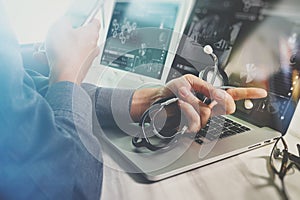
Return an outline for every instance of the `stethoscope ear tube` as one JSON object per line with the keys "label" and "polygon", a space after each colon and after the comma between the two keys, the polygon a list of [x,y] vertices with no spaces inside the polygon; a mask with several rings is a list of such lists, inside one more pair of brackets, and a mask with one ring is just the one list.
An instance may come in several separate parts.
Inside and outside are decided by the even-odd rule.
{"label": "stethoscope ear tube", "polygon": [[142,140],[143,139],[137,136],[132,138],[132,142],[133,146],[137,147],[138,148],[145,146],[144,145]]}
{"label": "stethoscope ear tube", "polygon": [[137,136],[132,138],[132,143],[134,147],[139,148],[145,147],[146,148],[150,150],[151,151],[156,151],[162,149],[167,149],[171,147],[168,144],[172,141],[165,141],[160,144],[156,145],[151,144],[151,142],[145,138],[141,138]]}
{"label": "stethoscope ear tube", "polygon": [[[219,63],[217,55],[214,53],[213,49],[210,45],[206,45],[203,49],[203,50],[207,55],[211,56],[214,62],[214,66],[209,66],[205,67],[205,69],[199,72],[199,77],[212,85],[215,85],[216,78],[219,77],[221,80],[222,83],[221,86],[228,85],[228,77],[224,70],[219,67]],[[212,76],[211,80],[208,80],[208,75],[211,71],[212,72]]]}
{"label": "stethoscope ear tube", "polygon": [[[136,136],[132,138],[132,144],[137,148],[145,147],[146,148],[152,151],[156,151],[162,149],[168,149],[172,146],[170,144],[172,140],[176,138],[176,137],[185,133],[187,129],[187,126],[185,126],[179,131],[178,131],[171,136],[165,136],[160,133],[156,128],[154,124],[150,125],[150,128],[152,128],[152,133],[153,133],[151,137],[155,137],[160,140],[159,141],[156,145],[152,144],[146,132],[146,125],[144,125],[152,120],[156,121],[155,120],[155,118],[158,113],[163,110],[164,107],[172,104],[177,102],[178,98],[174,97],[171,97],[167,98],[161,99],[153,103],[151,107],[144,112],[141,118],[139,125],[141,129],[140,134],[139,132]],[[153,119],[151,119],[150,114],[151,112],[155,112],[154,113]]]}
{"label": "stethoscope ear tube", "polygon": [[153,145],[148,141],[144,138],[141,138],[137,136],[132,138],[132,143],[134,147],[139,148],[145,147],[146,148],[152,151],[156,151],[163,148],[165,146],[155,146]]}

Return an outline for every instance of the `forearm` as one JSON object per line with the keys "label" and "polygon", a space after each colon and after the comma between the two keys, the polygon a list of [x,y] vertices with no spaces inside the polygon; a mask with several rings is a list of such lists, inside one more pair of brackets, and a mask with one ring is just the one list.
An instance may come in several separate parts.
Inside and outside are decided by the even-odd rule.
{"label": "forearm", "polygon": [[130,89],[103,88],[88,84],[82,84],[82,86],[89,95],[94,103],[96,115],[101,127],[113,126],[123,124],[137,122],[141,119],[140,118],[146,109],[155,101],[161,97],[160,88],[149,88],[136,90]]}
{"label": "forearm", "polygon": [[151,105],[154,102],[158,99],[161,98],[161,88],[146,88],[144,89],[136,90],[133,95],[132,100],[130,111],[131,119],[132,117],[133,121],[138,122],[143,114]]}
{"label": "forearm", "polygon": [[107,127],[113,127],[117,125],[128,123],[132,123],[133,122],[130,115],[130,109],[133,95],[134,91],[133,89],[126,89],[108,88],[104,88],[98,87],[94,85],[85,83],[81,85],[89,95],[92,100],[94,107],[95,114],[99,123],[102,128]]}

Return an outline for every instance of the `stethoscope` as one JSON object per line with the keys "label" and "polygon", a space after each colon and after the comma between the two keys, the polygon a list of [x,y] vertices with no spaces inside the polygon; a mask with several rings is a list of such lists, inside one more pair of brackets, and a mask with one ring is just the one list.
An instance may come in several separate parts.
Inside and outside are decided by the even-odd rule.
{"label": "stethoscope", "polygon": [[[178,98],[167,98],[169,99],[164,98],[166,99],[161,99],[154,103],[153,104],[150,108],[145,111],[141,118],[139,125],[141,128],[141,133],[140,133],[136,136],[132,138],[132,144],[136,147],[140,148],[141,147],[145,147],[151,151],[155,151],[160,149],[164,149],[165,150],[170,148],[172,143],[171,141],[174,140],[185,133],[188,127],[184,126],[181,130],[177,131],[170,136],[163,135],[160,131],[156,128],[155,123],[148,123],[148,126],[146,125],[150,120],[155,121],[158,114],[163,111],[165,107],[175,103],[178,101]],[[149,136],[151,133],[158,138],[159,142],[155,144],[154,144],[150,141]],[[153,113],[152,118],[152,120],[150,115]]]}
{"label": "stethoscope", "polygon": [[[167,98],[161,99],[151,105],[143,114],[139,123],[141,130],[136,136],[132,138],[132,143],[134,147],[139,148],[144,147],[152,151],[165,150],[171,148],[172,144],[176,144],[177,140],[187,131],[188,128],[185,124],[180,130],[178,126],[175,132],[171,136],[167,136],[161,133],[157,128],[154,123],[148,122],[150,121],[154,122],[159,114],[161,112],[168,106],[177,102],[180,99],[176,97],[171,97]],[[221,81],[221,85],[217,88],[226,90],[235,87],[226,86],[228,82],[228,78],[226,74],[223,70],[218,67],[218,57],[215,55],[211,46],[207,45],[203,49],[206,54],[211,56],[214,62],[214,66],[209,66],[199,73],[199,77],[213,85],[215,84],[217,78]],[[213,101],[202,94],[196,93],[195,95],[204,103],[208,105]],[[154,144],[150,140],[149,135],[153,135],[151,137],[156,137],[159,142]],[[208,77],[211,76],[211,79]]]}

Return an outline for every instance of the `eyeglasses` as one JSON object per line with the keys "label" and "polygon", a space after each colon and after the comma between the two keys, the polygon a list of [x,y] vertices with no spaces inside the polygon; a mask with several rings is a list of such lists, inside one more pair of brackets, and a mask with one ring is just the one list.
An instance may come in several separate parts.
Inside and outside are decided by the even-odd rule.
{"label": "eyeglasses", "polygon": [[281,136],[276,142],[273,148],[270,156],[270,160],[269,160],[272,171],[277,175],[281,181],[282,187],[282,191],[285,198],[285,199],[289,199],[288,198],[284,181],[285,176],[291,171],[296,168],[300,171],[300,144],[297,144],[297,147],[299,156],[297,156],[289,152],[288,153],[288,148],[287,144],[284,139]]}

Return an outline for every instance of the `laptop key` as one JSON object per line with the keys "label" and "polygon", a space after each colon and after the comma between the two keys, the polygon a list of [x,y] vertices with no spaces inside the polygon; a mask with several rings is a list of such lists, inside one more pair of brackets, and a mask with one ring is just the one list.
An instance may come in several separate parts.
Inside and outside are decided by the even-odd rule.
{"label": "laptop key", "polygon": [[248,131],[252,130],[250,128],[243,126],[239,128],[243,129],[242,130]]}
{"label": "laptop key", "polygon": [[225,118],[221,116],[217,116],[219,117],[214,117],[210,119],[206,126],[197,133],[194,139],[194,140],[200,144],[206,143],[208,141],[212,141],[220,138],[221,139],[238,134],[251,130],[251,129],[238,123],[226,118]]}
{"label": "laptop key", "polygon": [[221,135],[221,138],[228,137],[236,134],[236,133],[230,130],[226,131]]}

